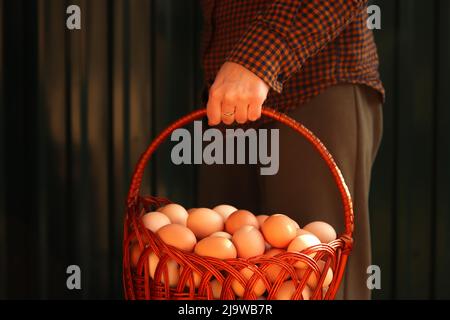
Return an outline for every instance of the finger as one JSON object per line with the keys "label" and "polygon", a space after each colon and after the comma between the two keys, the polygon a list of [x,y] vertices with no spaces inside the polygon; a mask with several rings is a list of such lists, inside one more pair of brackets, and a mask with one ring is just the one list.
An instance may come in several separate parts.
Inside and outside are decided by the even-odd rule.
{"label": "finger", "polygon": [[208,121],[209,125],[213,126],[219,124],[221,120],[221,96],[219,91],[211,89],[210,92],[207,105],[207,113]]}
{"label": "finger", "polygon": [[229,106],[223,107],[222,106],[222,110],[228,110],[226,111],[222,111],[221,116],[222,122],[227,125],[231,125],[235,120],[235,111],[236,107],[232,107],[228,105]]}
{"label": "finger", "polygon": [[258,120],[261,116],[262,104],[260,103],[251,103],[248,108],[248,120],[253,121],[254,121]]}
{"label": "finger", "polygon": [[223,123],[229,125],[233,123],[235,121],[236,103],[234,95],[233,95],[229,93],[224,94],[222,101],[221,116],[221,118]]}
{"label": "finger", "polygon": [[246,123],[248,119],[248,103],[242,102],[237,106],[236,110],[235,119],[237,123],[242,124]]}

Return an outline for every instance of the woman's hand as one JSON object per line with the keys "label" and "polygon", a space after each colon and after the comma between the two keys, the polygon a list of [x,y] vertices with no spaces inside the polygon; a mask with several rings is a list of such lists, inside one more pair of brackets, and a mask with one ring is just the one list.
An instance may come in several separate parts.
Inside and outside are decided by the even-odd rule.
{"label": "woman's hand", "polygon": [[260,118],[262,105],[266,98],[270,87],[260,78],[244,67],[236,63],[230,62],[226,62],[221,67],[209,92],[209,97],[207,105],[207,114],[210,125],[218,125],[221,121],[227,125],[231,124],[235,121],[242,124],[248,121],[254,121]]}

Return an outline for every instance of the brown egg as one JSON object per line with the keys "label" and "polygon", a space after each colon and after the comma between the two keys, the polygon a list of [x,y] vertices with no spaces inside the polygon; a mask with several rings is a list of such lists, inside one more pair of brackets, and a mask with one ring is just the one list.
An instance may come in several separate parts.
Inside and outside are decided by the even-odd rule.
{"label": "brown egg", "polygon": [[266,240],[272,247],[279,248],[284,248],[288,246],[291,241],[295,238],[296,234],[296,229],[295,225],[292,220],[288,216],[280,214],[276,214],[269,217],[264,223],[261,228],[261,229]]}
{"label": "brown egg", "polygon": [[[296,290],[294,283],[292,280],[288,280],[281,285],[277,292],[275,296],[275,300],[291,300]],[[307,287],[309,286],[305,286],[302,292],[302,296],[304,300],[309,300],[311,296],[311,290]]]}
{"label": "brown egg", "polygon": [[[315,289],[318,283],[319,277],[318,279],[316,275],[313,271],[308,278],[307,282],[308,286],[312,289]],[[322,285],[323,288],[328,287],[330,284],[333,278],[333,273],[330,267],[329,269],[328,267],[326,276]],[[299,275],[299,279],[302,279],[308,269],[298,269],[296,270],[298,277]],[[325,262],[321,261],[318,261],[318,266],[322,273],[325,265]]]}
{"label": "brown egg", "polygon": [[195,235],[198,239],[202,239],[210,235],[215,232],[222,231],[224,226],[223,220],[222,216],[218,213],[210,209],[204,208],[198,208],[190,213],[187,220],[187,226]]}
{"label": "brown egg", "polygon": [[250,211],[244,210],[238,210],[234,212],[228,217],[228,218],[225,224],[225,229],[228,233],[232,234],[242,227],[248,225],[253,226],[257,228],[259,228],[259,224],[257,219],[256,218]]}
{"label": "brown egg", "polygon": [[[317,245],[321,243],[319,239],[315,236],[312,234],[307,234],[295,237],[289,245],[287,249],[288,252],[300,252],[312,246]],[[295,267],[300,268],[306,268],[307,264],[301,261],[297,261],[294,265]],[[312,253],[309,257],[314,258],[315,254],[316,253]]]}
{"label": "brown egg", "polygon": [[310,223],[303,228],[303,229],[312,233],[323,243],[328,243],[334,240],[336,240],[337,236],[336,232],[332,226],[325,222],[320,221],[316,221]]}
{"label": "brown egg", "polygon": [[159,259],[155,253],[153,252],[151,252],[148,259],[149,259],[149,270],[150,276],[153,280],[154,278],[155,273],[158,263],[159,263]]}
{"label": "brown egg", "polygon": [[296,229],[300,229],[300,227],[298,223],[293,219],[291,219],[294,224],[296,228]]}
{"label": "brown egg", "polygon": [[194,252],[200,256],[214,257],[220,259],[231,259],[237,257],[237,252],[235,247],[232,242],[228,239],[220,237],[208,237],[199,241],[195,247]]}
{"label": "brown egg", "polygon": [[198,208],[191,208],[187,210],[188,214],[189,214]]}
{"label": "brown egg", "polygon": [[222,231],[218,231],[220,232],[215,232],[209,236],[212,237],[221,237],[229,239],[232,239],[232,235],[229,234],[229,233]]}
{"label": "brown egg", "polygon": [[[257,297],[263,295],[266,290],[263,280],[259,279],[258,279],[254,285],[253,288],[253,292]],[[235,294],[239,297],[243,297],[245,292],[244,288],[238,280],[234,279],[231,284],[231,287]],[[254,273],[251,269],[247,268],[243,268],[240,272],[247,281],[247,286],[248,284],[250,279],[253,275]]]}
{"label": "brown egg", "polygon": [[215,279],[211,281],[210,284],[214,300],[215,299],[220,299],[222,289],[222,285],[221,284],[218,280]]}
{"label": "brown egg", "polygon": [[[168,273],[169,281],[169,285],[170,287],[174,287],[178,284],[180,272],[179,274],[179,266],[176,262],[176,261],[170,259],[166,263]],[[156,269],[160,261],[156,254],[152,252],[149,256],[149,272],[152,279],[155,279],[155,275]],[[165,284],[165,279],[164,270],[163,270],[160,278],[162,283]]]}
{"label": "brown egg", "polygon": [[213,208],[213,210],[220,214],[223,218],[224,223],[233,212],[237,211],[237,208],[234,207],[230,205],[222,204],[223,205],[219,205]]}
{"label": "brown egg", "polygon": [[[197,288],[198,288],[201,282],[201,275],[195,271],[192,271],[192,275],[194,283],[194,287]],[[186,282],[187,287],[190,288],[191,284],[191,281],[189,277],[188,280]],[[182,266],[180,269],[180,277],[183,270]]]}
{"label": "brown egg", "polygon": [[194,234],[191,230],[186,227],[179,224],[171,224],[164,226],[157,231],[158,236],[167,244],[175,247],[181,250],[191,252],[194,248],[197,241]]}
{"label": "brown egg", "polygon": [[[169,286],[172,287],[176,287],[178,283],[179,279],[179,265],[173,260],[169,260],[168,262],[167,260],[167,265],[169,281]],[[161,278],[161,282],[164,284],[165,284],[165,280],[164,273],[163,273]]]}
{"label": "brown egg", "polygon": [[312,233],[303,229],[300,228],[296,230],[296,236],[298,236],[306,234],[312,234]]}
{"label": "brown egg", "polygon": [[142,221],[145,227],[155,233],[158,230],[162,227],[171,223],[171,221],[165,214],[158,212],[151,212],[142,216]]}
{"label": "brown egg", "polygon": [[245,258],[245,259],[257,256],[263,254],[265,250],[265,244],[264,237],[258,229],[253,226],[244,226],[235,232],[232,237],[232,241],[236,248],[238,257]]}
{"label": "brown egg", "polygon": [[260,227],[261,226],[262,226],[265,221],[269,216],[267,215],[260,215],[256,216],[256,217]]}
{"label": "brown egg", "polygon": [[[271,264],[265,271],[265,274],[268,280],[272,283],[274,283],[277,279],[280,273],[283,269],[283,268],[275,264]],[[272,248],[264,254],[264,256],[271,257],[275,256],[282,253],[286,252],[286,250],[276,248]],[[287,280],[289,278],[289,274],[287,274],[283,277],[283,281]]]}
{"label": "brown egg", "polygon": [[178,204],[169,204],[157,210],[157,211],[162,213],[169,217],[169,218],[173,224],[179,224],[185,226],[186,226],[186,222],[188,217],[188,213],[185,208]]}

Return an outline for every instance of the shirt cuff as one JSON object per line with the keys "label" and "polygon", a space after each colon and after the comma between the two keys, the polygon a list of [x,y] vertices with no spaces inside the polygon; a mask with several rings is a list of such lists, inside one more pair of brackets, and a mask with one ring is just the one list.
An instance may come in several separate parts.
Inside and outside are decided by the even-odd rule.
{"label": "shirt cuff", "polygon": [[267,83],[276,92],[281,93],[283,84],[293,73],[298,72],[300,68],[300,64],[295,53],[290,47],[284,38],[274,31],[270,29],[262,20],[258,20],[253,23],[227,57],[226,61],[237,63],[243,66],[255,74]]}

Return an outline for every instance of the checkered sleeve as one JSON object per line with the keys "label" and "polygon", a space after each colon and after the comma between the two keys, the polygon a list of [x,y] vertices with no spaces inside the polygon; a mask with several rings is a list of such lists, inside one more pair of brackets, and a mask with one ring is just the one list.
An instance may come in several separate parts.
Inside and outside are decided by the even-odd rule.
{"label": "checkered sleeve", "polygon": [[227,61],[238,63],[253,72],[267,83],[277,92],[281,92],[283,84],[290,76],[300,70],[305,61],[316,54],[330,42],[334,40],[342,31],[367,5],[368,0],[275,0],[267,9],[259,15],[246,31],[240,40],[234,47],[226,58]]}

